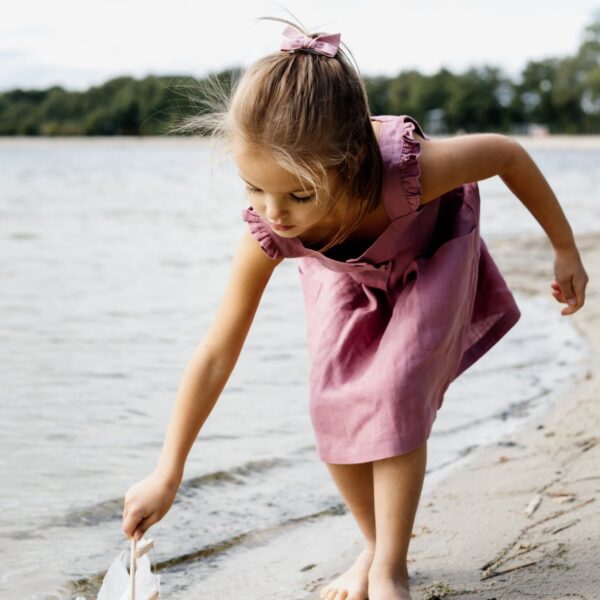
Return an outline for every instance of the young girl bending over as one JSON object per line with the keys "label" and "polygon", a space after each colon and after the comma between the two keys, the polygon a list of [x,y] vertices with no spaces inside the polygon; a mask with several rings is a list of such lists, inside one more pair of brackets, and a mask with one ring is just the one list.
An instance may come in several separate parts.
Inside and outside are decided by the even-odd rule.
{"label": "young girl bending over", "polygon": [[309,34],[284,19],[274,19],[286,23],[280,48],[251,65],[237,83],[223,110],[192,118],[191,126],[223,136],[247,187],[249,206],[241,212],[248,226],[237,248],[227,289],[211,328],[192,356],[183,375],[161,455],[153,474],[129,488],[124,499],[123,532],[138,539],[170,509],[183,475],[186,456],[234,368],[272,270],[286,258],[296,258],[304,296],[310,359],[310,413],[319,458],[325,463],[364,537],[364,548],[349,569],[321,590],[321,599],[334,600],[389,600],[410,598],[407,552],[425,472],[427,439],[448,385],[499,341],[521,317],[515,301],[479,233],[479,181],[498,175],[538,221],[554,247],[553,298],[566,305],[561,314],[571,315],[583,306],[587,278],[571,229],[552,190],[526,151],[512,138],[497,134],[474,134],[432,141],[410,115],[371,115],[364,84],[340,47],[340,34]]}

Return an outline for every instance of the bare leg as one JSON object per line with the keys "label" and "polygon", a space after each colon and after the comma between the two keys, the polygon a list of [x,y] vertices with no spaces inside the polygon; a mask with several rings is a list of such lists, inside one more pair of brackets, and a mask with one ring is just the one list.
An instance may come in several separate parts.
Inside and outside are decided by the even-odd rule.
{"label": "bare leg", "polygon": [[427,452],[426,444],[409,453],[372,462],[377,543],[374,557],[369,571],[368,600],[410,600],[407,564],[407,556],[411,533],[420,497],[425,472]]}
{"label": "bare leg", "polygon": [[359,555],[351,567],[321,590],[320,597],[325,600],[367,600],[368,574],[375,548],[375,520],[373,490],[373,481],[372,462],[354,464],[326,464],[349,509],[356,520],[365,539],[365,548]]}

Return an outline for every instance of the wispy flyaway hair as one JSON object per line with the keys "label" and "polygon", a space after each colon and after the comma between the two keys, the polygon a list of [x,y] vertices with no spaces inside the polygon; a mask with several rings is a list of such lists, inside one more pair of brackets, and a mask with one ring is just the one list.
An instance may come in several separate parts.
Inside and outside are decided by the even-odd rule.
{"label": "wispy flyaway hair", "polygon": [[[271,155],[279,166],[294,174],[311,190],[315,190],[317,202],[323,206],[328,214],[344,199],[345,225],[318,250],[323,252],[343,241],[363,217],[378,205],[383,185],[383,164],[378,142],[371,124],[367,93],[358,69],[354,68],[340,46],[334,57],[298,50],[291,52],[278,50],[258,60],[239,76],[232,78],[229,87],[214,76],[201,83],[200,114],[188,117],[182,123],[171,128],[173,133],[199,133],[224,140],[227,152],[234,153],[242,149]],[[295,27],[310,37],[316,37],[324,32],[309,32],[300,24],[277,17],[262,17],[257,20],[271,20]],[[328,188],[326,175],[328,171],[338,175],[344,187],[336,195]]]}

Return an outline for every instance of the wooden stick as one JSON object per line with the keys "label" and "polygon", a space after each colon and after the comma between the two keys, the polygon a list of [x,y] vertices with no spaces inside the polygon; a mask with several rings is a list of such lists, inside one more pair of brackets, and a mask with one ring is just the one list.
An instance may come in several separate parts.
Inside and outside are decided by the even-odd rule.
{"label": "wooden stick", "polygon": [[526,532],[539,525],[553,519],[576,510],[596,500],[597,498],[593,497],[569,508],[560,510],[534,522],[521,529],[515,539],[510,543],[494,558],[481,567],[481,571],[487,571],[509,559],[507,557],[512,549],[516,546],[517,542],[523,537]]}
{"label": "wooden stick", "polygon": [[131,541],[130,556],[130,581],[129,596],[129,600],[135,600],[135,584],[136,562],[136,542],[135,537],[132,537]]}
{"label": "wooden stick", "polygon": [[151,538],[142,544],[137,547],[136,556],[137,559],[141,558],[141,557],[154,547],[154,542]]}
{"label": "wooden stick", "polygon": [[480,579],[483,580],[489,579],[494,577],[512,572],[516,570],[528,567],[534,565],[538,563],[537,561],[530,562],[518,565],[505,569],[501,571],[496,571],[494,570],[485,574],[481,575]]}

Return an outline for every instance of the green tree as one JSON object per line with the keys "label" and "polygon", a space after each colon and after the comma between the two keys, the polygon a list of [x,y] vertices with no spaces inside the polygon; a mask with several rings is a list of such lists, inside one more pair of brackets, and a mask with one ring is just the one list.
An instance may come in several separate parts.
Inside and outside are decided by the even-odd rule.
{"label": "green tree", "polygon": [[582,92],[581,99],[581,105],[584,115],[582,119],[585,130],[596,133],[600,132],[600,10],[598,10],[592,23],[585,28],[583,39],[576,56],[578,66],[582,74],[581,79]]}
{"label": "green tree", "polygon": [[[395,77],[365,77],[370,109],[375,114],[411,114],[423,125],[435,109],[435,122],[441,125],[441,115],[449,131],[509,131],[515,124],[544,123],[554,132],[577,133],[600,132],[600,9],[584,31],[578,51],[572,56],[547,58],[528,62],[516,82],[510,81],[497,67],[485,66],[455,74],[444,68],[432,75],[425,75],[413,69],[399,72]],[[171,126],[188,116],[209,110],[213,103],[206,95],[216,90],[210,83],[215,81],[226,93],[243,72],[238,66],[209,75],[209,79],[199,80],[189,76],[149,76],[139,80],[127,76],[117,77],[83,92],[68,91],[57,85],[46,90],[12,90],[0,94],[0,135],[165,135]]]}

